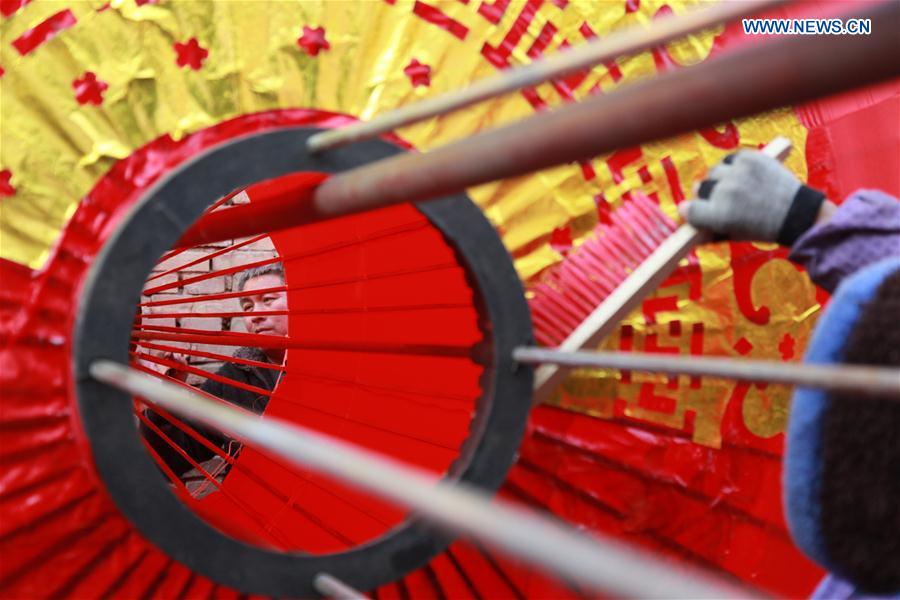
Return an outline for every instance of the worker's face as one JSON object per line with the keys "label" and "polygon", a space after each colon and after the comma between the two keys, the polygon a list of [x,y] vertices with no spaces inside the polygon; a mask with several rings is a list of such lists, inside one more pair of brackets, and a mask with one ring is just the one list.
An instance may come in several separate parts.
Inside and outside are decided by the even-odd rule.
{"label": "worker's face", "polygon": [[259,314],[274,311],[287,311],[287,298],[285,291],[259,293],[256,291],[272,288],[281,287],[285,284],[278,275],[267,274],[261,276],[248,279],[243,290],[244,294],[240,299],[241,308],[245,313],[243,319],[248,332],[255,334],[286,336],[288,332],[288,315],[273,315]]}

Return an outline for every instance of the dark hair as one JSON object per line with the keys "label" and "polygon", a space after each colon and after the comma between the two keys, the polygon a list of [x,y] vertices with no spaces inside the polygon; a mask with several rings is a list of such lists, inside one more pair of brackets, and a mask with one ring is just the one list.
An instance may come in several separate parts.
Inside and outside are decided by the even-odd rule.
{"label": "dark hair", "polygon": [[285,280],[283,267],[281,263],[271,263],[254,267],[240,272],[235,279],[234,286],[234,291],[243,291],[248,280],[266,275],[276,275],[284,282]]}
{"label": "dark hair", "polygon": [[[832,395],[822,423],[823,466],[821,496],[823,534],[828,554],[836,570],[868,593],[893,593],[900,589],[900,453],[900,404],[882,399],[868,399],[849,394]],[[872,300],[864,307],[845,347],[845,363],[900,367],[900,327],[896,321],[900,310],[900,270],[883,280]]]}

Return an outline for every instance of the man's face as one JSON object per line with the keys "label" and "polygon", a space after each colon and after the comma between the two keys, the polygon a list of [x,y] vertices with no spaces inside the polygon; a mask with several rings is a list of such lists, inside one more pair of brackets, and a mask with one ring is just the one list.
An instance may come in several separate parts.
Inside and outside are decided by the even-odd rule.
{"label": "man's face", "polygon": [[243,318],[247,331],[256,334],[287,336],[288,330],[288,315],[273,315],[257,314],[273,311],[287,311],[287,297],[285,291],[257,293],[257,291],[272,288],[281,287],[285,284],[277,274],[266,274],[261,276],[251,278],[246,281],[240,301],[242,310],[246,313]]}

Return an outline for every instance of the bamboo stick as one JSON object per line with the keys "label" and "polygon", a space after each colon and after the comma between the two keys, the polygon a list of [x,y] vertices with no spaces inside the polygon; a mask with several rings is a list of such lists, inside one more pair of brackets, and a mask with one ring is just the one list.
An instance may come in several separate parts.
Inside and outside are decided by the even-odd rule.
{"label": "bamboo stick", "polygon": [[519,347],[513,350],[514,360],[530,364],[557,365],[561,370],[582,367],[637,371],[675,375],[705,376],[757,383],[784,384],[868,396],[878,396],[900,401],[900,369],[883,367],[852,365],[824,365],[785,363],[775,361],[740,359],[720,357],[698,357],[668,356],[650,353],[569,351],[531,347]]}
{"label": "bamboo stick", "polygon": [[707,9],[694,9],[683,15],[674,15],[656,20],[648,27],[631,27],[517,68],[504,71],[499,75],[477,81],[466,88],[414,103],[375,117],[372,121],[355,123],[345,127],[320,133],[308,139],[307,148],[311,154],[343,146],[351,143],[373,138],[401,127],[464,108],[473,104],[565,76],[623,56],[654,48],[690,34],[783,4],[787,0],[754,0],[742,2],[721,2]]}

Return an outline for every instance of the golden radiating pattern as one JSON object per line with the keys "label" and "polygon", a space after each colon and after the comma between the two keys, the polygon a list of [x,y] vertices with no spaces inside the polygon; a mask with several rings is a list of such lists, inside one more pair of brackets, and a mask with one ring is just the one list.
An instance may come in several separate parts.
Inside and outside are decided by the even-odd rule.
{"label": "golden radiating pattern", "polygon": [[[645,24],[666,11],[683,12],[693,2],[633,0],[545,0],[317,1],[81,0],[77,2],[35,0],[0,23],[0,124],[0,171],[9,172],[14,194],[0,199],[0,256],[38,269],[45,264],[55,241],[79,202],[116,161],[166,133],[176,140],[232,117],[280,108],[315,108],[367,119],[389,109],[459,88],[474,80],[628,25]],[[786,164],[803,179],[806,131],[789,109],[644,146],[637,152],[600,157],[582,165],[569,165],[468,190],[501,233],[525,282],[563,258],[550,244],[551,233],[562,230],[578,245],[597,226],[598,203],[615,208],[629,189],[658,194],[662,208],[674,217],[677,191],[687,195],[693,182],[736,145],[755,148],[778,134],[790,137],[796,149]],[[640,311],[628,319],[634,350],[665,346],[689,353],[694,325],[702,323],[701,353],[776,358],[787,334],[802,349],[818,307],[812,284],[785,261],[776,257],[753,273],[743,304],[736,293],[729,245],[713,245],[698,251],[701,281],[670,286],[654,295],[663,307],[650,318]],[[668,46],[664,51],[627,58],[522,94],[515,94],[400,130],[399,134],[422,151],[533,114],[536,110],[612,90],[616,86],[707,59],[718,31],[711,31]],[[694,440],[717,446],[721,416],[735,384],[706,382],[702,389],[622,382],[596,373],[573,377],[557,403],[603,417],[613,409],[603,398],[623,397],[628,415],[673,427],[683,427],[685,411],[695,411]],[[748,429],[764,437],[783,431],[787,391],[750,388],[743,405]],[[66,9],[76,22],[23,56],[12,41]],[[765,304],[772,313],[765,324],[746,316],[748,301],[757,308]],[[647,389],[666,400],[647,400]],[[620,346],[618,334],[606,346]],[[702,298],[689,288],[700,284]]]}
{"label": "golden radiating pattern", "polygon": [[[762,325],[753,322],[737,303],[728,245],[711,245],[698,252],[702,276],[694,285],[703,285],[703,298],[690,300],[690,282],[677,283],[657,291],[640,311],[636,311],[623,322],[631,334],[630,344],[624,345],[621,330],[603,344],[604,349],[614,350],[625,347],[640,351],[665,351],[685,355],[692,353],[765,359],[798,358],[809,337],[819,310],[815,288],[807,276],[784,258],[768,258],[751,277],[750,299],[754,308],[769,311],[767,323]],[[721,423],[729,402],[738,402],[746,429],[756,436],[767,438],[785,431],[791,389],[782,385],[763,386],[740,384],[731,381],[703,378],[702,385],[693,385],[687,376],[671,382],[667,377],[633,374],[624,380],[618,372],[575,371],[551,403],[599,417],[609,418],[615,415],[615,402],[624,402],[623,413],[630,417],[680,430],[686,429],[686,414],[693,412],[692,440],[705,446],[720,447],[722,438]],[[677,309],[652,313],[655,304],[665,307],[675,304]],[[750,313],[758,321],[761,315]]]}

